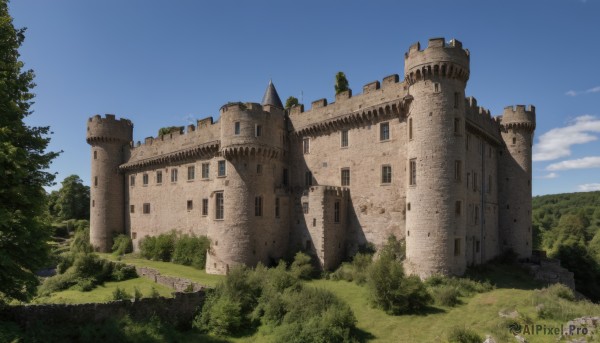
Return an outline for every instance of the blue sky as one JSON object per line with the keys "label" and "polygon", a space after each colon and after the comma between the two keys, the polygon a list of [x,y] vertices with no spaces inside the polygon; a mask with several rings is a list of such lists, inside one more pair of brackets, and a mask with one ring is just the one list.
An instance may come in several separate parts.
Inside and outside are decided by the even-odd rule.
{"label": "blue sky", "polygon": [[334,74],[344,70],[356,95],[367,83],[395,73],[403,75],[403,54],[413,42],[420,41],[423,45],[431,37],[457,38],[471,51],[471,74],[466,93],[497,116],[505,106],[516,104],[534,104],[537,111],[533,171],[533,191],[535,195],[600,189],[600,0],[438,1],[202,1],[105,0],[101,1],[62,0],[14,0],[9,5],[16,27],[28,27],[26,42],[20,51],[26,67],[36,70],[36,80],[34,114],[27,119],[29,124],[51,126],[53,133],[50,149],[64,151],[51,166],[59,181],[71,174],[79,174],[88,185],[90,177],[89,147],[85,142],[86,118],[95,114],[113,113],[134,121],[134,140],[155,135],[160,127],[186,124],[211,115],[217,119],[219,108],[229,101],[259,101],[271,77],[281,97],[296,96],[309,106],[311,101],[324,97],[334,99]]}

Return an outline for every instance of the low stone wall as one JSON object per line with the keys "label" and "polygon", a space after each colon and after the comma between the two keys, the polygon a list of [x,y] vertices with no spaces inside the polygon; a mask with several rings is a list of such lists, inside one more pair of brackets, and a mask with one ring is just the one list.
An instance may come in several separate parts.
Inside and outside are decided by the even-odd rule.
{"label": "low stone wall", "polygon": [[134,320],[147,320],[153,316],[157,316],[161,321],[170,323],[177,326],[188,326],[205,301],[205,290],[200,290],[195,292],[187,293],[175,292],[173,298],[145,298],[137,300],[123,300],[104,303],[72,304],[54,304],[32,305],[9,306],[0,311],[0,319],[14,322],[26,329],[37,323],[43,323],[51,325],[61,325],[65,323],[76,324],[84,324],[94,322],[100,322],[113,318],[118,318],[128,315]]}
{"label": "low stone wall", "polygon": [[574,290],[575,288],[574,274],[560,265],[560,261],[555,259],[550,259],[542,257],[539,261],[539,264],[530,263],[525,265],[529,270],[534,279],[550,284],[561,283]]}
{"label": "low stone wall", "polygon": [[160,272],[152,268],[135,266],[136,271],[139,276],[147,278],[157,283],[171,288],[178,292],[190,292],[188,291],[196,292],[201,290],[205,288],[204,286],[184,278],[161,275]]}

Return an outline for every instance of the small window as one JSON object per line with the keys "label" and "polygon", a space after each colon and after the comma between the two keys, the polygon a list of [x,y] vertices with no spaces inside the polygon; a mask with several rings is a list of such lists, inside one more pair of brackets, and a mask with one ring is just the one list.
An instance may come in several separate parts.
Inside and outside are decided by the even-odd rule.
{"label": "small window", "polygon": [[209,202],[207,198],[203,198],[205,199],[202,199],[202,216],[207,216],[208,214],[208,210]]}
{"label": "small window", "polygon": [[349,186],[350,184],[350,172],[349,168],[345,168],[341,169],[341,185],[344,186]]}
{"label": "small window", "polygon": [[94,155],[93,153],[94,156],[94,159],[97,159],[97,151],[94,151]]}
{"label": "small window", "polygon": [[334,223],[340,223],[340,201],[335,201],[334,206]]}
{"label": "small window", "polygon": [[312,186],[312,173],[311,171],[307,171],[305,174],[305,185],[308,186]]}
{"label": "small window", "polygon": [[409,164],[409,185],[416,185],[417,181],[417,174],[416,176],[417,168],[416,170],[417,166],[416,159],[412,158],[414,159],[410,159]]}
{"label": "small window", "polygon": [[277,197],[276,196],[275,203],[275,217],[278,218],[280,217],[280,199]]}
{"label": "small window", "polygon": [[479,222],[479,207],[477,206],[475,206],[474,215],[474,224],[478,224]]}
{"label": "small window", "polygon": [[473,191],[477,191],[478,187],[477,188],[478,182],[478,175],[477,173],[473,173]]}
{"label": "small window", "polygon": [[389,122],[383,122],[385,123],[380,123],[380,141],[386,141],[390,139],[390,131]]}
{"label": "small window", "polygon": [[491,193],[492,183],[492,175],[488,175],[488,182],[486,190],[488,194]]}
{"label": "small window", "polygon": [[96,175],[94,178],[94,186],[97,187],[98,185],[98,178]]}
{"label": "small window", "polygon": [[162,184],[162,171],[157,171],[156,174],[156,183],[158,184]]}
{"label": "small window", "polygon": [[460,132],[460,120],[459,118],[455,118],[454,121],[454,132],[455,134],[459,134]]}
{"label": "small window", "polygon": [[256,166],[256,170],[257,174],[260,174],[258,175],[262,174],[262,164],[257,164]]}
{"label": "small window", "polygon": [[470,186],[471,173],[467,173],[467,179],[466,186],[468,190]]}
{"label": "small window", "polygon": [[177,182],[178,176],[178,169],[176,168],[172,168],[171,171],[171,182]]}
{"label": "small window", "polygon": [[288,169],[287,168],[283,168],[282,175],[283,173],[282,178],[283,179],[282,182],[285,187],[286,186],[288,185],[289,181]]}
{"label": "small window", "polygon": [[478,253],[480,252],[480,241],[478,240],[476,240],[475,248],[475,252]]}
{"label": "small window", "polygon": [[187,173],[188,171],[187,179],[188,181],[193,180],[194,180],[195,176],[195,166],[188,166]]}
{"label": "small window", "polygon": [[459,108],[459,105],[460,93],[456,92],[454,94],[454,108]]}
{"label": "small window", "polygon": [[130,205],[130,213],[135,213],[135,205]]}
{"label": "small window", "polygon": [[461,215],[462,211],[462,202],[460,201],[456,201],[455,206],[455,211],[456,215]]}
{"label": "small window", "polygon": [[193,210],[193,200],[188,200],[187,203],[187,210],[189,211]]}
{"label": "small window", "polygon": [[316,227],[317,221],[316,217],[315,219],[314,217],[313,220],[312,226],[315,227]]}
{"label": "small window", "polygon": [[262,196],[259,196],[255,197],[255,216],[262,216],[263,200]]}
{"label": "small window", "polygon": [[434,83],[434,92],[436,92],[436,93],[440,91],[440,84],[438,83]]}
{"label": "small window", "polygon": [[148,185],[149,179],[149,178],[147,173],[144,173],[143,176],[143,185]]}
{"label": "small window", "polygon": [[307,202],[303,202],[302,204],[303,212],[304,214],[308,214],[309,212],[309,203]]}
{"label": "small window", "polygon": [[460,242],[460,238],[456,238],[454,242],[454,256],[460,256],[461,245]]}
{"label": "small window", "polygon": [[341,133],[341,147],[348,147],[348,130],[342,130]]}
{"label": "small window", "polygon": [[408,121],[408,130],[409,140],[412,140],[413,138],[413,122],[412,118],[409,118]]}
{"label": "small window", "polygon": [[215,219],[224,219],[224,197],[223,192],[219,192],[215,193]]}
{"label": "small window", "polygon": [[411,203],[409,203],[411,202],[407,203],[406,208],[407,206],[407,211],[410,211],[411,209]]}
{"label": "small window", "polygon": [[381,183],[386,184],[387,184],[391,183],[392,179],[392,167],[389,165],[383,165],[381,171]]}
{"label": "small window", "polygon": [[130,175],[130,185],[131,187],[135,186],[135,175]]}
{"label": "small window", "polygon": [[516,137],[513,137],[512,139],[512,143],[513,145],[516,144]]}
{"label": "small window", "polygon": [[234,134],[236,135],[240,135],[240,123],[239,121],[234,123]]}
{"label": "small window", "polygon": [[218,161],[218,175],[219,177],[223,177],[226,176],[226,162],[225,160],[222,160]]}
{"label": "small window", "polygon": [[143,206],[143,213],[145,214],[149,214],[150,212],[150,203],[144,203]]}
{"label": "small window", "polygon": [[461,181],[462,169],[462,163],[460,160],[456,160],[455,163],[454,169],[455,169],[454,177],[455,181],[459,182]]}
{"label": "small window", "polygon": [[92,200],[92,207],[95,207],[95,200]]}
{"label": "small window", "polygon": [[202,177],[203,179],[207,179],[209,178],[210,164],[208,163],[202,163]]}
{"label": "small window", "polygon": [[256,125],[255,128],[255,136],[258,137],[262,136],[262,126],[260,125]]}
{"label": "small window", "polygon": [[303,141],[303,153],[305,154],[309,154],[310,152],[310,138],[304,138]]}

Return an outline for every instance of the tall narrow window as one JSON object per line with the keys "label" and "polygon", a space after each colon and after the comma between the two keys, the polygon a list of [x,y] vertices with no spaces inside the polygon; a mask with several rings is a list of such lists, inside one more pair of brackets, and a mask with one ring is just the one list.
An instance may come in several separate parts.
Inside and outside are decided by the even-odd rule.
{"label": "tall narrow window", "polygon": [[305,185],[308,186],[312,186],[312,173],[311,171],[307,171],[305,174]]}
{"label": "tall narrow window", "polygon": [[150,212],[150,203],[144,203],[143,206],[143,213],[145,214],[149,214]]}
{"label": "tall narrow window", "polygon": [[387,184],[391,183],[392,179],[392,167],[389,165],[383,165],[381,171],[381,183],[383,184]]}
{"label": "tall narrow window", "polygon": [[158,184],[162,184],[162,171],[157,171],[156,174],[156,183]]}
{"label": "tall narrow window", "polygon": [[176,168],[172,168],[171,171],[171,182],[177,182],[178,176],[178,169]]}
{"label": "tall narrow window", "polygon": [[303,141],[303,153],[305,154],[309,154],[310,152],[310,138],[304,138]]}
{"label": "tall narrow window", "polygon": [[436,92],[436,93],[440,91],[440,84],[438,83],[434,83],[434,92]]}
{"label": "tall narrow window", "polygon": [[344,186],[349,186],[350,184],[350,169],[348,168],[345,168],[341,169],[341,185]]}
{"label": "tall narrow window", "polygon": [[208,211],[209,201],[207,198],[203,198],[205,199],[202,199],[202,216],[206,216],[208,215]]}
{"label": "tall narrow window", "polygon": [[416,159],[410,159],[409,164],[409,184],[412,185],[416,185],[417,181],[417,175],[416,177],[417,168]]}
{"label": "tall narrow window", "polygon": [[135,213],[135,205],[130,205],[130,213]]}
{"label": "tall narrow window", "polygon": [[304,214],[308,214],[309,212],[309,203],[307,202],[303,202],[302,205],[303,212]]}
{"label": "tall narrow window", "polygon": [[512,143],[513,145],[516,144],[516,137],[513,137],[512,139]]}
{"label": "tall narrow window", "polygon": [[455,206],[455,211],[456,215],[461,215],[462,211],[462,202],[460,201],[456,201]]}
{"label": "tall narrow window", "polygon": [[94,186],[98,186],[98,178],[96,175],[94,178]]}
{"label": "tall narrow window", "polygon": [[455,118],[454,121],[454,132],[455,134],[459,134],[460,132],[460,120],[459,118]]}
{"label": "tall narrow window", "polygon": [[195,176],[195,166],[188,166],[188,172],[187,179],[190,180],[194,180]]}
{"label": "tall narrow window", "polygon": [[203,179],[207,179],[209,178],[210,164],[208,163],[202,163],[202,177]]}
{"label": "tall narrow window", "polygon": [[408,130],[409,140],[412,140],[413,138],[413,122],[412,118],[409,118],[408,121]]}
{"label": "tall narrow window", "polygon": [[454,244],[454,255],[456,256],[460,256],[461,245],[460,242],[460,238],[456,238]]}
{"label": "tall narrow window", "polygon": [[130,186],[133,186],[131,187],[135,186],[135,175],[130,175]]}
{"label": "tall narrow window", "polygon": [[235,135],[239,135],[240,133],[240,123],[239,121],[234,123],[234,133]]}
{"label": "tall narrow window", "polygon": [[275,217],[278,218],[280,217],[280,199],[277,197],[276,196],[275,203]]}
{"label": "tall narrow window", "polygon": [[225,160],[221,160],[219,161],[218,162],[218,176],[221,177],[226,176],[226,162]]}
{"label": "tall narrow window", "polygon": [[256,137],[260,137],[262,134],[262,126],[260,125],[256,125],[255,128],[255,135]]}
{"label": "tall narrow window", "polygon": [[460,160],[456,160],[455,163],[455,170],[454,177],[455,181],[459,182],[461,181],[462,169],[462,163]]}
{"label": "tall narrow window", "polygon": [[94,159],[97,159],[97,151],[94,151]]}
{"label": "tall narrow window", "polygon": [[478,175],[477,173],[473,173],[473,191],[477,191],[478,187],[477,188],[478,182]]}
{"label": "tall narrow window", "polygon": [[380,141],[385,141],[390,139],[390,131],[389,122],[383,122],[385,123],[380,123]]}
{"label": "tall narrow window", "polygon": [[340,201],[335,201],[334,206],[334,223],[339,223],[340,221]]}
{"label": "tall narrow window", "polygon": [[257,174],[262,174],[262,164],[257,164],[256,169]]}
{"label": "tall narrow window", "polygon": [[467,173],[467,181],[466,186],[468,190],[470,186],[470,183],[471,173]]}
{"label": "tall narrow window", "polygon": [[479,207],[477,206],[475,206],[474,215],[474,224],[478,224],[479,222]]}
{"label": "tall narrow window", "polygon": [[263,201],[262,196],[258,196],[256,197],[255,198],[255,216],[262,216],[262,211]]}
{"label": "tall narrow window", "polygon": [[149,178],[147,173],[144,173],[143,176],[143,185],[148,185]]}
{"label": "tall narrow window", "polygon": [[460,93],[456,92],[454,94],[454,108],[459,108],[459,101]]}
{"label": "tall narrow window", "polygon": [[341,147],[348,147],[348,130],[342,130],[341,133]]}
{"label": "tall narrow window", "polygon": [[215,193],[215,219],[224,219],[224,197],[223,192],[219,192]]}
{"label": "tall narrow window", "polygon": [[193,210],[193,200],[188,200],[187,203],[187,210],[189,211]]}
{"label": "tall narrow window", "polygon": [[283,180],[282,181],[283,185],[286,186],[288,185],[289,181],[288,169],[287,168],[283,168],[282,177]]}

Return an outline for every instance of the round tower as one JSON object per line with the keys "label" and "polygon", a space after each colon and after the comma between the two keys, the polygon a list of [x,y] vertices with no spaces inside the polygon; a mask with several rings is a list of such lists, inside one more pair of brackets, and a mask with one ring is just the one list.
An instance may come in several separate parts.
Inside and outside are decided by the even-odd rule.
{"label": "round tower", "polygon": [[287,214],[284,210],[284,199],[278,199],[277,187],[281,185],[284,151],[285,117],[283,109],[279,106],[267,103],[262,105],[255,103],[231,103],[222,107],[220,112],[221,154],[225,161],[227,170],[222,193],[224,213],[223,218],[212,221],[208,229],[208,235],[211,240],[211,248],[207,256],[207,273],[226,274],[231,267],[239,264],[254,265],[259,262],[267,264],[282,257],[287,247]]}
{"label": "round tower", "polygon": [[90,209],[90,240],[95,249],[102,252],[111,251],[113,235],[124,232],[125,195],[124,190],[124,175],[119,173],[118,168],[124,161],[125,151],[132,140],[133,124],[127,119],[117,120],[114,115],[107,114],[103,119],[99,114],[88,119],[86,140],[91,146],[91,179],[90,196],[91,200]]}
{"label": "round tower", "polygon": [[406,188],[406,268],[408,273],[416,274],[423,278],[436,274],[463,274],[466,268],[465,245],[466,233],[465,196],[466,188],[464,170],[466,156],[465,147],[465,97],[464,93],[469,76],[469,51],[463,49],[460,41],[452,40],[448,45],[443,38],[430,39],[426,49],[421,50],[419,43],[414,44],[405,55],[405,81],[408,86],[408,92],[414,99],[411,103],[407,119],[408,132],[407,157],[406,165],[408,178]]}
{"label": "round tower", "polygon": [[499,225],[501,250],[507,250],[511,249],[518,255],[519,259],[526,260],[531,257],[532,247],[532,227],[531,210],[532,188],[531,184],[532,176],[532,152],[533,136],[536,124],[535,106],[529,106],[517,105],[516,107],[510,106],[505,108],[502,116],[498,118],[505,147],[501,152],[499,168],[499,179],[501,190],[499,194]]}

